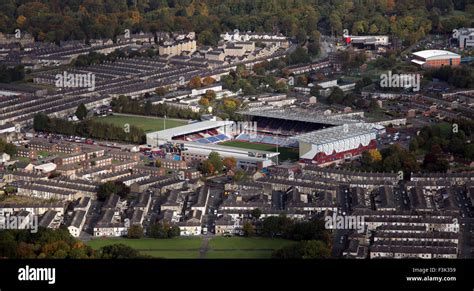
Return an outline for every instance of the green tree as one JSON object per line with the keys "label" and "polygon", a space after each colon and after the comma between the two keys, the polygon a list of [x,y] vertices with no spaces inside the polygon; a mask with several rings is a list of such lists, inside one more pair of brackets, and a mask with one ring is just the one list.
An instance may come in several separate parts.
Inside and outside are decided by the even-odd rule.
{"label": "green tree", "polygon": [[100,185],[97,192],[97,198],[102,201],[106,200],[109,196],[114,194],[118,195],[121,199],[126,199],[128,195],[130,192],[130,188],[120,181],[109,181]]}
{"label": "green tree", "polygon": [[215,173],[215,169],[211,161],[210,160],[206,160],[202,162],[200,168],[201,172],[205,175],[211,175]]}
{"label": "green tree", "polygon": [[153,107],[151,100],[147,100],[144,107],[144,111],[145,115],[150,115],[152,113]]}
{"label": "green tree", "polygon": [[345,96],[344,92],[338,87],[334,87],[332,90],[331,94],[328,96],[327,101],[330,104],[342,104]]}
{"label": "green tree", "polygon": [[169,229],[168,236],[171,238],[180,236],[180,228],[177,226],[173,226]]}
{"label": "green tree", "polygon": [[168,230],[164,228],[163,224],[156,222],[158,223],[154,223],[149,227],[148,231],[148,235],[153,238],[167,238],[168,236]]}
{"label": "green tree", "polygon": [[254,219],[258,220],[260,217],[262,213],[262,212],[259,208],[255,208],[251,211],[251,215]]}
{"label": "green tree", "polygon": [[50,121],[49,117],[45,114],[41,113],[39,113],[34,116],[33,125],[33,127],[35,131],[44,131],[48,130],[48,126]]}
{"label": "green tree", "polygon": [[77,108],[75,113],[76,117],[80,120],[84,120],[82,119],[86,118],[88,112],[87,109],[83,103],[80,103]]}
{"label": "green tree", "polygon": [[244,234],[244,236],[249,237],[253,236],[255,233],[255,228],[253,224],[249,221],[246,221],[243,225],[242,229]]}
{"label": "green tree", "polygon": [[211,152],[208,158],[210,162],[213,166],[215,171],[220,172],[218,173],[222,172],[223,166],[223,162],[219,153],[217,152]]}
{"label": "green tree", "polygon": [[139,251],[132,248],[126,245],[122,244],[112,244],[114,245],[109,245],[101,248],[100,251],[100,258],[103,259],[129,259],[140,258],[142,257],[139,252]]}
{"label": "green tree", "polygon": [[143,227],[140,225],[133,225],[128,228],[127,237],[130,238],[134,239],[138,239],[143,237],[144,233]]}
{"label": "green tree", "polygon": [[322,241],[314,240],[308,241],[302,241],[295,244],[292,244],[281,249],[277,250],[272,253],[272,258],[285,259],[313,259],[330,258],[331,254],[330,248]]}
{"label": "green tree", "polygon": [[310,62],[310,57],[308,54],[308,53],[305,48],[301,47],[298,47],[297,49],[288,56],[288,63],[291,65],[295,64],[306,63]]}

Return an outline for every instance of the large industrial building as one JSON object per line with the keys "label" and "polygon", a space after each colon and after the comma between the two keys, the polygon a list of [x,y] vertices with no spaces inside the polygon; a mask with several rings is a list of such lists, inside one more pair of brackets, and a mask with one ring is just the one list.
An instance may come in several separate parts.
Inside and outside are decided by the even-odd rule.
{"label": "large industrial building", "polygon": [[412,62],[422,67],[431,68],[436,68],[444,66],[456,66],[460,65],[461,61],[461,56],[455,53],[449,51],[443,50],[426,50],[413,53],[414,59],[412,59]]}

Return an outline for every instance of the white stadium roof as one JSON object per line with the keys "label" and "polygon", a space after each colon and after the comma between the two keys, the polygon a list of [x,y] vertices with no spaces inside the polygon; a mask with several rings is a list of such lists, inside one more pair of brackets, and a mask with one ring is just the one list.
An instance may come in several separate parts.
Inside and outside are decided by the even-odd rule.
{"label": "white stadium roof", "polygon": [[197,132],[209,129],[217,128],[219,127],[232,125],[234,121],[215,121],[209,120],[205,121],[193,123],[182,126],[172,128],[159,131],[151,132],[147,134],[147,138],[157,139],[171,141],[172,138],[178,136]]}
{"label": "white stadium roof", "polygon": [[[376,139],[377,131],[373,124],[360,123],[358,124],[350,124],[339,126],[329,128],[308,133],[294,137],[296,139],[300,142],[300,152],[300,157],[306,159],[313,159],[316,154],[323,152],[327,155],[331,155],[334,151],[338,153],[358,148],[361,145],[365,146],[369,145],[370,141]],[[301,143],[311,144],[311,148],[301,147]],[[301,151],[304,148],[304,152]]]}
{"label": "white stadium roof", "polygon": [[457,54],[446,50],[422,50],[424,51],[419,51],[412,54],[415,56],[426,60],[429,59],[436,59],[448,57],[451,58],[461,57]]}
{"label": "white stadium roof", "polygon": [[245,148],[241,148],[229,146],[214,144],[203,144],[195,142],[178,142],[183,144],[186,151],[200,152],[204,155],[208,155],[210,152],[215,151],[220,153],[220,155],[226,157],[226,156],[233,157],[240,157],[240,156],[255,160],[261,160],[261,158],[253,157],[249,157],[248,152],[257,154],[266,155],[266,159],[279,155],[279,152],[275,152],[258,150]]}
{"label": "white stadium roof", "polygon": [[280,119],[284,120],[305,122],[323,124],[336,125],[340,125],[350,123],[357,123],[362,122],[363,118],[359,116],[360,112],[344,113],[331,113],[327,114],[325,110],[311,110],[299,108],[290,108],[268,109],[261,109],[258,108],[254,109],[238,112],[243,115],[263,117]]}

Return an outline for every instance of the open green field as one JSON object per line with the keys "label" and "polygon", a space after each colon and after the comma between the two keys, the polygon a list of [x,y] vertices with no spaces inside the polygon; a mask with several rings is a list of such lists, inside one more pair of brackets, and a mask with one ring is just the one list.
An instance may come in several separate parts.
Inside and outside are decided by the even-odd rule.
{"label": "open green field", "polygon": [[[97,250],[107,245],[116,244],[124,244],[140,251],[142,254],[157,258],[180,259],[193,259],[201,257],[201,249],[203,246],[203,238],[199,237],[186,238],[181,237],[170,239],[153,239],[149,238],[137,239],[116,238],[94,239],[88,242],[88,245]],[[259,259],[270,258],[273,250],[279,249],[294,242],[283,239],[261,238],[227,237],[215,237],[210,239],[206,249],[202,251],[202,258],[217,259]]]}
{"label": "open green field", "polygon": [[174,250],[195,249],[199,249],[201,245],[201,238],[185,238],[163,239],[158,239],[146,238],[138,239],[116,238],[108,238],[104,239],[94,239],[87,243],[94,249],[98,249],[104,246],[114,244],[124,244],[138,250]]}
{"label": "open green field", "polygon": [[210,250],[212,251],[208,251],[205,258],[210,259],[267,259],[271,258],[272,251],[249,250],[247,251],[214,251]]}
{"label": "open green field", "polygon": [[243,237],[215,237],[210,240],[209,245],[209,249],[220,250],[226,249],[253,250],[272,250],[281,248],[293,242],[292,241],[278,238],[267,238],[253,237],[249,238]]}
{"label": "open green field", "polygon": [[256,238],[233,237],[215,237],[209,241],[209,249],[206,254],[206,258],[215,259],[260,259],[271,258],[271,255],[274,250],[279,249],[293,243],[292,241],[283,239],[264,238],[254,237]]}
{"label": "open green field", "polygon": [[[105,117],[95,117],[94,120],[109,123],[117,126],[122,127],[126,124],[140,128],[147,132],[162,130],[164,129],[164,118],[147,117],[135,116],[128,116],[110,115]],[[166,119],[166,129],[177,127],[187,124],[187,122],[183,120]]]}
{"label": "open green field", "polygon": [[[267,144],[252,143],[241,141],[226,141],[219,144],[221,145],[234,147],[241,148],[251,149],[265,151],[276,152],[276,146]],[[296,161],[299,159],[299,153],[297,148],[279,147],[278,150],[280,153],[279,158],[279,162],[287,160]]]}
{"label": "open green field", "polygon": [[199,251],[197,248],[196,250],[188,251],[182,251],[170,250],[158,251],[152,250],[154,251],[141,251],[142,254],[150,256],[154,258],[178,259],[195,259],[199,258]]}

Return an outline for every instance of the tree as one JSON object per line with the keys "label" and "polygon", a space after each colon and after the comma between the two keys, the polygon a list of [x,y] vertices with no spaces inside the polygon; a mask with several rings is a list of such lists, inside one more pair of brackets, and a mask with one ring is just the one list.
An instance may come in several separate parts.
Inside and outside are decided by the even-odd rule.
{"label": "tree", "polygon": [[169,90],[165,87],[158,87],[155,91],[155,93],[159,96],[164,96],[168,91]]}
{"label": "tree", "polygon": [[109,196],[114,194],[118,195],[121,199],[126,199],[128,195],[130,192],[130,188],[120,181],[109,181],[100,185],[97,192],[97,199],[101,201],[102,201],[106,200]]}
{"label": "tree", "polygon": [[20,27],[23,27],[26,21],[26,17],[22,15],[21,15],[17,17],[16,22]]}
{"label": "tree", "polygon": [[302,240],[321,240],[328,244],[329,244],[331,240],[331,236],[325,227],[324,223],[320,220],[310,220],[312,221],[293,222],[288,224],[288,226],[284,229],[283,236],[288,239],[301,241]]}
{"label": "tree", "polygon": [[203,78],[202,83],[204,86],[208,86],[215,83],[216,81],[215,79],[209,76],[205,76],[207,77]]}
{"label": "tree", "polygon": [[413,138],[410,142],[409,147],[410,151],[413,152],[417,152],[419,149],[419,143],[417,138]]}
{"label": "tree", "polygon": [[232,178],[233,178],[233,181],[236,182],[244,181],[248,179],[248,177],[245,171],[243,170],[237,170]]}
{"label": "tree", "polygon": [[288,56],[288,61],[290,65],[303,63],[307,63],[310,61],[310,57],[307,52],[303,47],[298,47],[297,49]]}
{"label": "tree", "polygon": [[198,103],[201,105],[206,107],[210,105],[209,99],[203,96],[203,98],[202,96]]}
{"label": "tree", "polygon": [[370,151],[364,151],[363,153],[362,151],[361,160],[362,166],[366,169],[370,169],[371,165],[372,167],[373,160],[372,155],[368,152]]}
{"label": "tree", "polygon": [[235,158],[233,157],[227,157],[223,159],[223,164],[227,170],[234,170],[236,166],[237,162]]}
{"label": "tree", "polygon": [[371,154],[372,161],[377,162],[381,161],[382,159],[381,153],[376,149],[371,149],[370,151],[369,149],[370,156]]}
{"label": "tree", "polygon": [[211,32],[213,31],[206,30],[202,32],[201,32],[198,37],[198,42],[203,45],[208,45],[213,46],[217,44],[218,40],[218,38]]}
{"label": "tree", "polygon": [[143,237],[144,233],[143,227],[140,225],[132,225],[132,226],[128,228],[127,237],[130,238],[134,239],[138,239]]}
{"label": "tree", "polygon": [[100,253],[100,258],[103,259],[127,259],[140,258],[142,257],[139,252],[139,251],[132,248],[126,245],[122,244],[112,244],[114,245],[109,245],[101,248]]}
{"label": "tree", "polygon": [[177,226],[170,226],[168,222],[160,223],[158,222],[153,224],[149,227],[148,232],[149,236],[153,238],[172,238],[180,235],[180,228]]}
{"label": "tree", "polygon": [[188,87],[192,89],[200,88],[202,85],[201,78],[198,76],[196,76],[192,78],[191,79],[188,83]]}
{"label": "tree", "polygon": [[331,33],[334,34],[336,34],[342,31],[342,22],[340,17],[336,11],[334,11],[330,16],[329,21],[331,29]]}
{"label": "tree", "polygon": [[253,224],[249,221],[246,221],[243,225],[242,229],[244,234],[244,236],[249,237],[254,235],[255,233],[255,228]]}
{"label": "tree", "polygon": [[328,96],[327,101],[330,104],[342,104],[343,100],[345,96],[344,92],[338,87],[334,87],[332,90],[331,94]]}
{"label": "tree", "polygon": [[16,254],[17,258],[24,259],[29,259],[36,258],[36,256],[34,252],[34,245],[32,244],[28,244],[24,242],[20,242],[16,250]]}
{"label": "tree", "polygon": [[292,244],[285,247],[277,250],[272,253],[272,258],[285,259],[311,259],[326,258],[330,258],[331,254],[330,248],[323,242],[315,240],[308,241],[302,241],[295,244]]}
{"label": "tree", "polygon": [[168,231],[162,226],[164,225],[158,222],[151,225],[148,230],[148,235],[153,238],[167,238],[168,236]]}
{"label": "tree", "polygon": [[205,99],[206,98],[211,102],[215,100],[216,98],[216,94],[214,90],[206,90],[205,94],[204,95]]}
{"label": "tree", "polygon": [[307,47],[308,49],[308,53],[313,56],[317,56],[319,54],[320,50],[320,45],[321,47],[320,40],[321,34],[317,30],[312,32],[309,39],[309,43]]}
{"label": "tree", "polygon": [[201,172],[205,175],[210,175],[215,173],[215,169],[213,165],[210,160],[206,160],[201,163]]}
{"label": "tree", "polygon": [[86,118],[88,112],[87,109],[83,103],[80,103],[77,108],[75,113],[76,117],[80,120],[84,120],[82,119]]}
{"label": "tree", "polygon": [[13,144],[4,142],[4,141],[0,139],[0,153],[4,153],[3,152],[11,156],[12,158],[17,152],[17,147]]}
{"label": "tree", "polygon": [[380,111],[380,107],[378,102],[376,101],[378,100],[372,99],[370,102],[369,108],[370,112],[375,112]]}
{"label": "tree", "polygon": [[222,158],[218,152],[211,152],[208,158],[210,162],[213,166],[215,171],[220,172],[218,173],[222,172],[223,166]]}
{"label": "tree", "polygon": [[251,211],[251,215],[254,219],[258,220],[260,217],[262,213],[262,211],[258,208],[256,208]]}
{"label": "tree", "polygon": [[115,194],[117,190],[114,182],[110,181],[99,186],[97,194],[97,199],[101,201],[103,201],[107,199],[110,195]]}
{"label": "tree", "polygon": [[50,123],[50,119],[49,118],[46,114],[42,113],[39,113],[34,116],[33,127],[35,131],[44,131],[48,129],[48,124]]}
{"label": "tree", "polygon": [[282,236],[287,231],[288,227],[292,224],[292,220],[288,218],[285,216],[280,216],[276,217],[272,216],[273,217],[268,217],[263,220],[261,230],[262,235],[265,236],[269,237]]}
{"label": "tree", "polygon": [[153,108],[153,104],[152,104],[151,100],[147,100],[144,106],[144,114],[146,115],[150,115],[152,112]]}
{"label": "tree", "polygon": [[177,226],[173,226],[169,229],[168,236],[171,238],[180,236],[180,228]]}
{"label": "tree", "polygon": [[439,153],[434,152],[436,151],[430,151],[432,152],[426,154],[423,161],[423,165],[422,165],[424,169],[430,172],[446,172],[449,168],[449,164],[447,160],[442,158]]}

